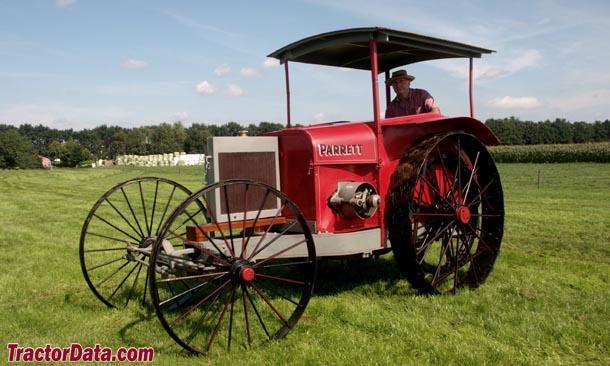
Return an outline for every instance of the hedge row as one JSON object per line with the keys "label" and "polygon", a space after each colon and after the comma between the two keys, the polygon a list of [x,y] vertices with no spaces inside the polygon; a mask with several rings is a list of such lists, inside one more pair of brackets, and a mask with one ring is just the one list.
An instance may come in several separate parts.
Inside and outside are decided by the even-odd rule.
{"label": "hedge row", "polygon": [[610,163],[610,142],[601,142],[599,143],[575,144],[547,145],[527,145],[505,146],[498,146],[490,147],[489,149],[496,162],[503,163],[557,163],[580,162],[589,162]]}

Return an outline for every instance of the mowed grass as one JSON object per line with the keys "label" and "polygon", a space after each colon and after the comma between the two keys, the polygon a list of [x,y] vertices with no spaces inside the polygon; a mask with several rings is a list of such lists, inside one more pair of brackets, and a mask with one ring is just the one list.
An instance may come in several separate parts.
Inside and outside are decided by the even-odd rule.
{"label": "mowed grass", "polygon": [[504,164],[499,166],[504,188],[506,215],[504,242],[494,270],[484,285],[476,290],[464,290],[453,296],[420,297],[399,274],[391,254],[370,262],[335,261],[320,263],[316,292],[303,317],[287,338],[252,349],[234,344],[230,353],[219,351],[209,356],[194,357],[185,352],[164,331],[151,308],[131,302],[126,309],[107,309],[90,291],[82,277],[78,255],[78,242],[83,221],[89,209],[102,193],[118,182],[132,177],[151,175],[173,178],[193,190],[201,186],[201,168],[127,168],[37,171],[0,171],[0,359],[7,360],[6,343],[16,342],[23,346],[67,346],[75,341],[85,345],[155,347],[155,364],[179,365],[208,364],[308,364],[473,365],[610,364],[610,164],[583,164],[546,165],[524,164]]}

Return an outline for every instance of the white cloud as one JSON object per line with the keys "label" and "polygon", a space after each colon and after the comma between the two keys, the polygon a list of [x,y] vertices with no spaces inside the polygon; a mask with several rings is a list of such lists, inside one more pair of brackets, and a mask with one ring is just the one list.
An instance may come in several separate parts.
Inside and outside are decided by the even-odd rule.
{"label": "white cloud", "polygon": [[214,73],[218,76],[223,76],[229,73],[230,71],[230,67],[228,64],[224,63],[215,68]]}
{"label": "white cloud", "polygon": [[254,78],[252,77],[260,78],[261,76],[260,72],[257,70],[253,68],[243,68],[240,70],[240,74],[245,77]]}
{"label": "white cloud", "polygon": [[176,114],[175,116],[177,120],[182,121],[187,120],[189,116],[188,112],[182,111],[177,113]]}
{"label": "white cloud", "polygon": [[196,92],[202,95],[209,95],[213,94],[216,90],[216,88],[207,81],[204,80],[196,85]]}
{"label": "white cloud", "polygon": [[233,84],[229,84],[226,89],[226,94],[232,97],[238,97],[243,95],[244,93],[242,89],[237,85]]}
{"label": "white cloud", "polygon": [[[474,78],[477,80],[495,80],[503,78],[528,68],[537,66],[542,58],[542,54],[538,50],[532,49],[521,51],[517,51],[518,55],[509,55],[504,58],[509,61],[502,61],[494,63],[484,60],[474,63]],[[447,72],[454,77],[464,78],[468,78],[468,64],[462,60],[436,60],[429,63],[438,68]]]}
{"label": "white cloud", "polygon": [[265,69],[269,69],[274,68],[280,66],[280,61],[274,58],[269,58],[268,56],[263,63],[263,68]]}
{"label": "white cloud", "polygon": [[145,61],[133,59],[128,59],[121,65],[123,68],[130,69],[141,69],[147,67],[148,65]]}
{"label": "white cloud", "polygon": [[76,2],[76,0],[56,0],[55,3],[57,8],[63,8],[68,6]]}
{"label": "white cloud", "polygon": [[493,107],[500,108],[521,108],[525,109],[539,107],[541,102],[535,97],[531,96],[519,97],[505,96],[503,97],[495,98],[491,100],[488,104]]}
{"label": "white cloud", "polygon": [[518,71],[525,68],[536,66],[542,58],[541,54],[538,50],[534,49],[528,49],[519,57],[515,58],[507,64],[509,71],[513,72]]}
{"label": "white cloud", "polygon": [[325,114],[323,113],[318,113],[313,116],[315,117],[313,117],[316,122],[323,122],[325,119]]}

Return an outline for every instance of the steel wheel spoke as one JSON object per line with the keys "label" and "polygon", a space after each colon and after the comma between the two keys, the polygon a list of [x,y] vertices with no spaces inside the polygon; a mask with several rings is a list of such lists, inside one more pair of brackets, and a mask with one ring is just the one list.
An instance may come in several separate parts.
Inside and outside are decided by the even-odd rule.
{"label": "steel wheel spoke", "polygon": [[[187,241],[185,242],[195,247],[214,259],[216,262],[224,266],[230,266],[231,264],[226,260],[218,256],[213,252],[203,246],[198,242],[195,242]],[[228,258],[220,251],[218,252],[226,258]],[[218,248],[215,249],[219,250]]]}
{"label": "steel wheel spoke", "polygon": [[283,282],[288,283],[295,284],[301,286],[303,286],[307,284],[303,281],[299,281],[282,277],[266,275],[266,274],[257,273],[257,277],[261,277],[267,279]]}
{"label": "steel wheel spoke", "polygon": [[440,271],[442,266],[442,258],[446,256],[446,253],[449,246],[448,242],[443,241],[443,245],[441,251],[439,259],[439,262],[434,276],[432,280],[432,286],[435,286],[440,280],[436,278],[440,275]]}
{"label": "steel wheel spoke", "polygon": [[134,266],[127,274],[108,298],[108,300],[112,299],[112,298],[116,293],[123,285],[127,280],[130,276],[140,264],[138,263],[137,262]]}
{"label": "steel wheel spoke", "polygon": [[466,205],[468,207],[470,207],[481,202],[482,196],[487,190],[495,180],[496,179],[492,179],[482,190],[480,190],[478,194],[473,198],[472,202]]}
{"label": "steel wheel spoke", "polygon": [[248,342],[248,346],[251,346],[252,341],[251,338],[249,321],[248,317],[248,313],[246,297],[246,290],[244,285],[242,282],[241,286],[242,294],[242,299],[244,311],[244,316],[246,327],[246,333]]}
{"label": "steel wheel spoke", "polygon": [[[239,258],[243,258],[245,248],[246,240],[246,228],[247,206],[247,196],[249,185],[250,184],[246,184],[244,188],[244,194],[243,198],[244,208],[243,212],[242,231],[242,241],[241,252],[239,256]],[[257,214],[257,218],[259,217],[260,211]],[[255,226],[252,227],[255,228]],[[250,237],[249,235],[248,238]]]}
{"label": "steel wheel spoke", "polygon": [[108,225],[132,239],[136,242],[138,242],[141,240],[139,239],[134,237],[130,234],[119,228],[105,219],[101,217],[94,213],[93,216],[97,218]]}
{"label": "steel wheel spoke", "polygon": [[177,325],[189,315],[198,307],[202,304],[221,291],[228,285],[230,284],[231,280],[229,279],[222,284],[211,293],[203,299],[198,302],[194,305],[190,307],[181,315],[173,321],[173,325]]}
{"label": "steel wheel spoke", "polygon": [[158,225],[157,230],[155,236],[159,236],[159,231],[161,228],[164,221],[163,222],[164,219],[170,204],[172,200],[176,190],[176,186],[173,186],[173,188],[170,195],[164,208],[163,213],[159,222],[160,222],[159,227]]}
{"label": "steel wheel spoke", "polygon": [[267,257],[263,260],[261,262],[257,262],[253,267],[258,267],[264,263],[275,258],[284,253],[287,252],[304,243],[306,243],[306,239],[304,239],[300,241],[291,245],[280,251],[276,253],[271,256]]}
{"label": "steel wheel spoke", "polygon": [[301,304],[300,304],[284,295],[279,292],[280,291],[275,290],[271,287],[264,286],[262,283],[259,283],[259,286],[264,289],[290,302],[298,307],[301,307]]}
{"label": "steel wheel spoke", "polygon": [[126,202],[134,220],[135,221],[140,233],[141,237],[144,238],[145,236],[141,226],[133,208],[128,198],[124,189],[124,187],[121,187],[120,189]]}
{"label": "steel wheel spoke", "polygon": [[484,244],[483,245],[486,249],[488,252],[493,253],[492,249],[491,248],[481,237],[473,228],[468,225],[466,227],[471,231],[474,236],[478,239],[480,244]]}
{"label": "steel wheel spoke", "polygon": [[142,233],[137,230],[129,221],[116,207],[108,198],[107,196],[105,199],[105,200],[114,210],[129,226],[135,233],[137,235],[141,235]]}
{"label": "steel wheel spoke", "polygon": [[291,229],[296,225],[297,221],[295,221],[289,225],[280,233],[274,238],[266,244],[263,247],[259,248],[259,245],[263,238],[266,236],[267,232],[265,233],[253,251],[248,258],[248,260],[252,259],[253,258],[261,252],[267,248]]}
{"label": "steel wheel spoke", "polygon": [[228,346],[227,347],[229,351],[231,347],[232,333],[233,325],[234,307],[236,288],[238,287],[234,286],[232,290],[231,297],[231,305],[229,323],[228,342]]}
{"label": "steel wheel spoke", "polygon": [[209,339],[207,346],[207,351],[209,352],[212,343],[223,319],[230,301],[233,297],[235,292],[235,286],[233,286],[232,289],[231,296],[228,297],[226,302],[214,329]]}
{"label": "steel wheel spoke", "polygon": [[429,246],[431,243],[435,241],[449,229],[454,223],[454,221],[449,222],[447,225],[437,232],[437,234],[430,240],[426,243],[422,244],[422,245],[418,251],[417,254],[418,255],[420,254],[422,250],[425,246]]}
{"label": "steel wheel spoke", "polygon": [[249,284],[255,291],[271,309],[276,315],[284,324],[285,326],[289,326],[288,323],[284,317],[273,305],[265,294],[252,283],[250,282]]}
{"label": "steel wheel spoke", "polygon": [[134,289],[137,283],[143,264],[139,263],[138,271],[136,274],[135,278],[131,287],[130,288],[125,305],[125,308],[128,304]]}
{"label": "steel wheel spoke", "polygon": [[233,233],[231,219],[231,211],[229,208],[229,202],[226,184],[223,188],[225,200],[225,208],[227,213],[227,217],[229,229],[229,236],[231,245],[230,247],[232,256],[235,257],[235,249],[233,237]]}
{"label": "steel wheel spoke", "polygon": [[[270,230],[279,214],[281,213],[285,206],[285,201],[283,201],[279,208],[272,219],[271,223],[267,228],[265,232],[260,238],[252,252],[248,257],[248,260],[252,259],[254,256],[263,240],[265,239]],[[283,231],[280,235],[281,236],[290,228],[293,226],[289,226],[289,228]],[[248,239],[249,240],[250,236]]]}
{"label": "steel wheel spoke", "polygon": [[[213,210],[210,210],[209,213],[212,220],[217,229],[226,245],[228,248],[232,248],[231,247],[224,234],[224,232],[220,227]],[[206,207],[210,207],[206,199],[203,199],[205,208]],[[234,256],[234,253],[231,254]],[[221,252],[220,249],[219,252]]]}
{"label": "steel wheel spoke", "polygon": [[171,297],[170,298],[160,302],[159,305],[161,307],[168,303],[169,303],[189,293],[191,293],[200,289],[209,284],[213,281],[222,278],[220,277],[215,279],[211,281],[201,283],[197,285]]}
{"label": "steel wheel spoke", "polygon": [[144,221],[146,226],[147,232],[147,236],[150,237],[151,235],[151,229],[148,225],[148,221],[147,214],[146,206],[144,200],[142,186],[141,181],[138,181],[138,183],[140,194],[141,201],[144,215]]}
{"label": "steel wheel spoke", "polygon": [[[265,194],[262,200],[253,223],[252,228],[256,227],[256,223],[257,223],[259,218],[270,192],[271,191],[267,188],[265,192]],[[242,246],[242,252],[240,256],[242,259],[244,255],[245,255],[247,246],[251,237],[252,236],[248,236],[245,242]],[[272,220],[271,224],[266,231],[264,237],[268,231],[270,227],[272,227],[276,217],[278,216],[279,212],[280,211],[278,211]],[[260,241],[260,239],[258,244],[257,242],[257,248]],[[283,206],[282,204],[281,207]]]}
{"label": "steel wheel spoke", "polygon": [[[186,222],[190,220],[194,224],[197,231],[205,236],[205,237],[214,247],[222,257],[228,260],[229,259],[220,249],[211,237],[204,231],[200,228],[197,222],[192,218],[205,209],[202,205],[199,209],[194,215],[189,215],[187,211],[183,211],[190,216],[178,227],[173,229],[174,231],[183,226]],[[193,244],[197,243],[199,245],[197,242],[189,241],[184,238],[180,237],[184,241]],[[226,238],[225,241],[226,244]]]}
{"label": "steel wheel spoke", "polygon": [[441,200],[445,201],[448,205],[453,206],[453,204],[446,199],[440,192],[426,177],[422,176],[421,178],[434,192]]}
{"label": "steel wheel spoke", "polygon": [[131,262],[127,261],[125,263],[116,270],[106,277],[97,283],[95,286],[98,287],[100,286],[116,274],[123,268],[129,264]]}
{"label": "steel wheel spoke", "polygon": [[262,269],[267,268],[283,267],[290,266],[295,266],[305,264],[311,264],[314,262],[307,260],[309,261],[290,262],[283,263],[277,264],[272,264],[264,266],[260,266],[258,267]]}
{"label": "steel wheel spoke", "polygon": [[[125,250],[129,247],[125,246],[126,247],[122,247],[104,248],[100,248],[88,249],[82,251],[85,253],[101,252],[110,251]],[[137,245],[137,243],[129,243],[132,244]],[[99,235],[94,235],[97,236]]]}
{"label": "steel wheel spoke", "polygon": [[120,258],[113,259],[109,261],[103,263],[87,269],[90,271],[92,271],[101,267],[117,262],[117,261],[126,260],[124,257],[118,257]]}
{"label": "steel wheel spoke", "polygon": [[217,279],[229,273],[230,272],[215,272],[217,273],[212,273],[199,275],[195,275],[180,277],[176,277],[158,280],[159,283],[165,283],[181,281],[195,279],[200,279],[217,276],[218,277],[211,279],[213,280]]}
{"label": "steel wheel spoke", "polygon": [[210,312],[216,303],[216,302],[220,296],[221,293],[218,293],[214,298],[208,305],[207,303],[206,309],[196,323],[195,322],[196,325],[189,335],[186,338],[187,342],[190,342],[197,334],[202,325],[206,323],[205,319],[206,320],[208,313],[212,314],[214,313],[210,313]]}
{"label": "steel wheel spoke", "polygon": [[148,232],[152,233],[152,231],[154,220],[155,213],[157,200],[159,184],[159,180],[157,180],[156,183],[155,188],[155,192],[154,196],[153,205],[151,216],[150,225],[150,231]]}
{"label": "steel wheel spoke", "polygon": [[456,237],[456,244],[455,257],[454,275],[453,290],[454,295],[455,293],[457,288],[458,282],[458,276],[459,254],[458,245],[459,239],[458,241]]}
{"label": "steel wheel spoke", "polygon": [[478,161],[480,153],[478,150],[475,160],[474,165],[471,171],[471,175],[470,175],[462,201],[462,205],[465,205],[466,198],[468,195],[472,181],[473,177],[477,172],[478,166]]}
{"label": "steel wheel spoke", "polygon": [[252,305],[254,311],[265,333],[270,340],[271,338],[271,336],[268,331],[251,297],[248,291],[247,292],[247,287],[244,286],[245,292],[251,305]]}

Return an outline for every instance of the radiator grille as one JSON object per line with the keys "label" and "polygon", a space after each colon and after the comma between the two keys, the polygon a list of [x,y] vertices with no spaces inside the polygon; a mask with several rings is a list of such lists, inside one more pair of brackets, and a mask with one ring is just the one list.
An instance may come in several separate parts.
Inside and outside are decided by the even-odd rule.
{"label": "radiator grille", "polygon": [[[238,152],[234,153],[218,153],[219,175],[219,180],[236,179],[249,179],[265,183],[276,188],[276,175],[275,152]],[[229,207],[232,212],[240,211],[244,211],[244,203],[246,206],[246,211],[253,211],[259,209],[266,190],[250,188],[246,196],[242,188],[231,186],[227,188],[227,195],[229,202]],[[276,202],[272,200],[267,200],[262,209],[272,209],[277,207]],[[226,203],[224,195],[221,195],[221,214],[226,214]],[[245,197],[247,202],[243,202]]]}
{"label": "radiator grille", "polygon": [[[211,158],[212,163],[206,167],[206,179],[208,184],[229,179],[246,179],[263,183],[280,190],[278,152],[278,142],[277,137],[265,136],[255,137],[213,137],[208,139],[208,154]],[[245,185],[230,185],[225,189],[210,192],[206,198],[211,205],[210,209],[214,212],[219,223],[229,220],[227,213],[231,212],[231,220],[243,219],[246,212],[246,219],[254,219],[257,215],[261,218],[275,216],[280,208],[280,199],[267,199],[263,202],[267,188],[249,185],[246,193]]]}

